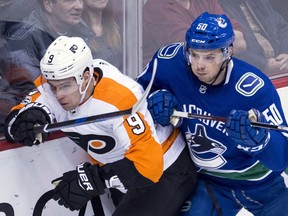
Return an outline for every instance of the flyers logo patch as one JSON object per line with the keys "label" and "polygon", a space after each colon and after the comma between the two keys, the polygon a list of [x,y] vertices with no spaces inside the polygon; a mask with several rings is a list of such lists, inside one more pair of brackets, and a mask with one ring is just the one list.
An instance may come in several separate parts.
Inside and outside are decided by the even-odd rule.
{"label": "flyers logo patch", "polygon": [[116,142],[113,137],[103,135],[87,134],[86,135],[80,134],[76,132],[65,132],[72,141],[73,141],[83,149],[86,151],[91,152],[98,154],[105,154],[111,151],[115,147],[116,143]]}
{"label": "flyers logo patch", "polygon": [[247,73],[245,73],[239,80],[236,85],[236,91],[243,95],[247,97],[253,96],[258,90],[264,86],[264,81],[259,77],[253,73],[249,72]]}

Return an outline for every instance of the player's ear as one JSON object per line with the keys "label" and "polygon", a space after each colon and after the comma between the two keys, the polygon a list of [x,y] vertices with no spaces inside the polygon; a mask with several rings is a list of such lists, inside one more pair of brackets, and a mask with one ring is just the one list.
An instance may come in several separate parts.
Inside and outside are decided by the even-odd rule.
{"label": "player's ear", "polygon": [[229,58],[231,58],[233,54],[233,46],[232,45],[228,47],[228,54]]}
{"label": "player's ear", "polygon": [[87,81],[91,78],[89,68],[87,67],[84,71],[83,73],[83,77],[84,81]]}
{"label": "player's ear", "polygon": [[84,70],[83,75],[83,84],[82,85],[85,89],[86,87],[89,83],[89,80],[92,79],[91,75],[90,74],[89,67],[88,67]]}

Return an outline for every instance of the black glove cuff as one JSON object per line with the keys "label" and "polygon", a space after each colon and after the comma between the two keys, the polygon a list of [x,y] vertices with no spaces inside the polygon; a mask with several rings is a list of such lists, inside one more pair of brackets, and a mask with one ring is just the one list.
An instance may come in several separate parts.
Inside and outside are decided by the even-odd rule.
{"label": "black glove cuff", "polygon": [[[79,164],[77,167],[79,182],[80,185],[81,183],[81,187],[85,189],[88,193],[94,196],[98,196],[103,194],[105,193],[104,189],[105,189],[103,182],[100,177],[98,171],[98,165],[91,165],[90,163],[86,162],[83,165],[83,170]],[[90,192],[91,190],[91,194]]]}
{"label": "black glove cuff", "polygon": [[120,180],[126,189],[133,188],[141,188],[153,185],[154,183],[150,180],[139,173],[132,161],[126,158],[124,158],[120,160],[104,166],[100,168],[99,173],[100,176],[105,179],[108,180],[113,176],[117,175]]}
{"label": "black glove cuff", "polygon": [[11,142],[16,142],[16,141],[10,133],[10,128],[8,127],[10,127],[12,123],[11,122],[14,117],[18,114],[19,110],[13,110],[13,111],[9,113],[7,117],[5,119],[4,129],[4,133],[6,140],[10,141]]}

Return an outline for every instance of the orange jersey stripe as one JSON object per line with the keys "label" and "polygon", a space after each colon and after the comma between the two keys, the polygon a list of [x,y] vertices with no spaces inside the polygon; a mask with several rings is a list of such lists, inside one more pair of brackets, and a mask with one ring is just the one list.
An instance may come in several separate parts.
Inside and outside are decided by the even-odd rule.
{"label": "orange jersey stripe", "polygon": [[163,153],[161,145],[154,139],[150,126],[143,120],[144,116],[140,113],[136,113],[141,117],[142,121],[145,126],[145,131],[141,134],[137,134],[133,133],[133,128],[128,124],[127,119],[124,123],[124,125],[131,141],[131,146],[129,150],[125,153],[125,157],[134,162],[134,164],[138,171],[144,176],[154,182],[157,182],[161,176],[163,172],[164,163],[163,158]]}
{"label": "orange jersey stripe", "polygon": [[[11,108],[11,111],[15,110],[19,110],[24,107],[27,103],[35,102],[37,98],[41,95],[41,93],[37,91],[33,91],[29,93],[21,103]],[[39,76],[35,79],[34,84],[37,88],[41,85],[43,84],[43,79],[41,74],[40,76]],[[46,82],[46,80],[44,77],[44,81]],[[25,103],[22,102],[25,101]]]}
{"label": "orange jersey stripe", "polygon": [[27,103],[35,102],[37,98],[41,95],[40,92],[36,91],[29,93],[29,95],[27,95],[23,101],[25,101],[25,103],[21,102],[21,103],[13,107],[12,107],[11,111],[15,110],[19,110],[24,107]]}
{"label": "orange jersey stripe", "polygon": [[162,147],[163,153],[167,152],[168,150],[174,142],[178,136],[180,132],[180,130],[178,129],[174,129],[173,131],[166,140],[162,143]]}
{"label": "orange jersey stripe", "polygon": [[41,85],[42,85],[43,81],[42,83],[43,78],[42,77],[44,76],[41,75],[39,76],[38,76],[34,82],[35,86],[38,87]]}
{"label": "orange jersey stripe", "polygon": [[125,109],[130,108],[137,102],[137,98],[136,97],[130,89],[120,84],[114,80],[109,78],[103,77],[99,83],[96,86],[93,96],[96,99],[98,99],[106,102],[115,106],[120,110],[124,110]]}

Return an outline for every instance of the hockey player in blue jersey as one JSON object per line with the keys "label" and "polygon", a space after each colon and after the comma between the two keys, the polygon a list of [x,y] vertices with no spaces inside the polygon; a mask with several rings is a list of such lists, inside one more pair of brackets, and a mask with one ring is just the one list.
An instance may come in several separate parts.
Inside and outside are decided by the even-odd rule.
{"label": "hockey player in blue jersey", "polygon": [[174,110],[176,109],[195,114],[227,117],[225,122],[208,119],[190,119],[184,118],[179,121],[181,131],[185,136],[190,149],[191,156],[198,169],[199,181],[196,194],[191,195],[191,200],[186,202],[180,214],[184,215],[211,216],[221,215],[228,216],[236,215],[243,207],[255,215],[288,215],[288,190],[284,182],[285,170],[288,165],[288,148],[287,133],[251,126],[250,121],[266,122],[277,125],[287,125],[278,94],[269,78],[252,65],[233,57],[233,47],[234,37],[233,28],[228,18],[224,15],[210,14],[206,11],[194,20],[186,35],[185,43],[174,43],[159,49],[137,80],[144,88],[148,84],[151,76],[153,59],[158,58],[157,71],[153,86],[153,92],[148,100],[149,108],[155,122],[164,126],[170,124],[172,119],[174,124],[177,118],[172,116]]}

